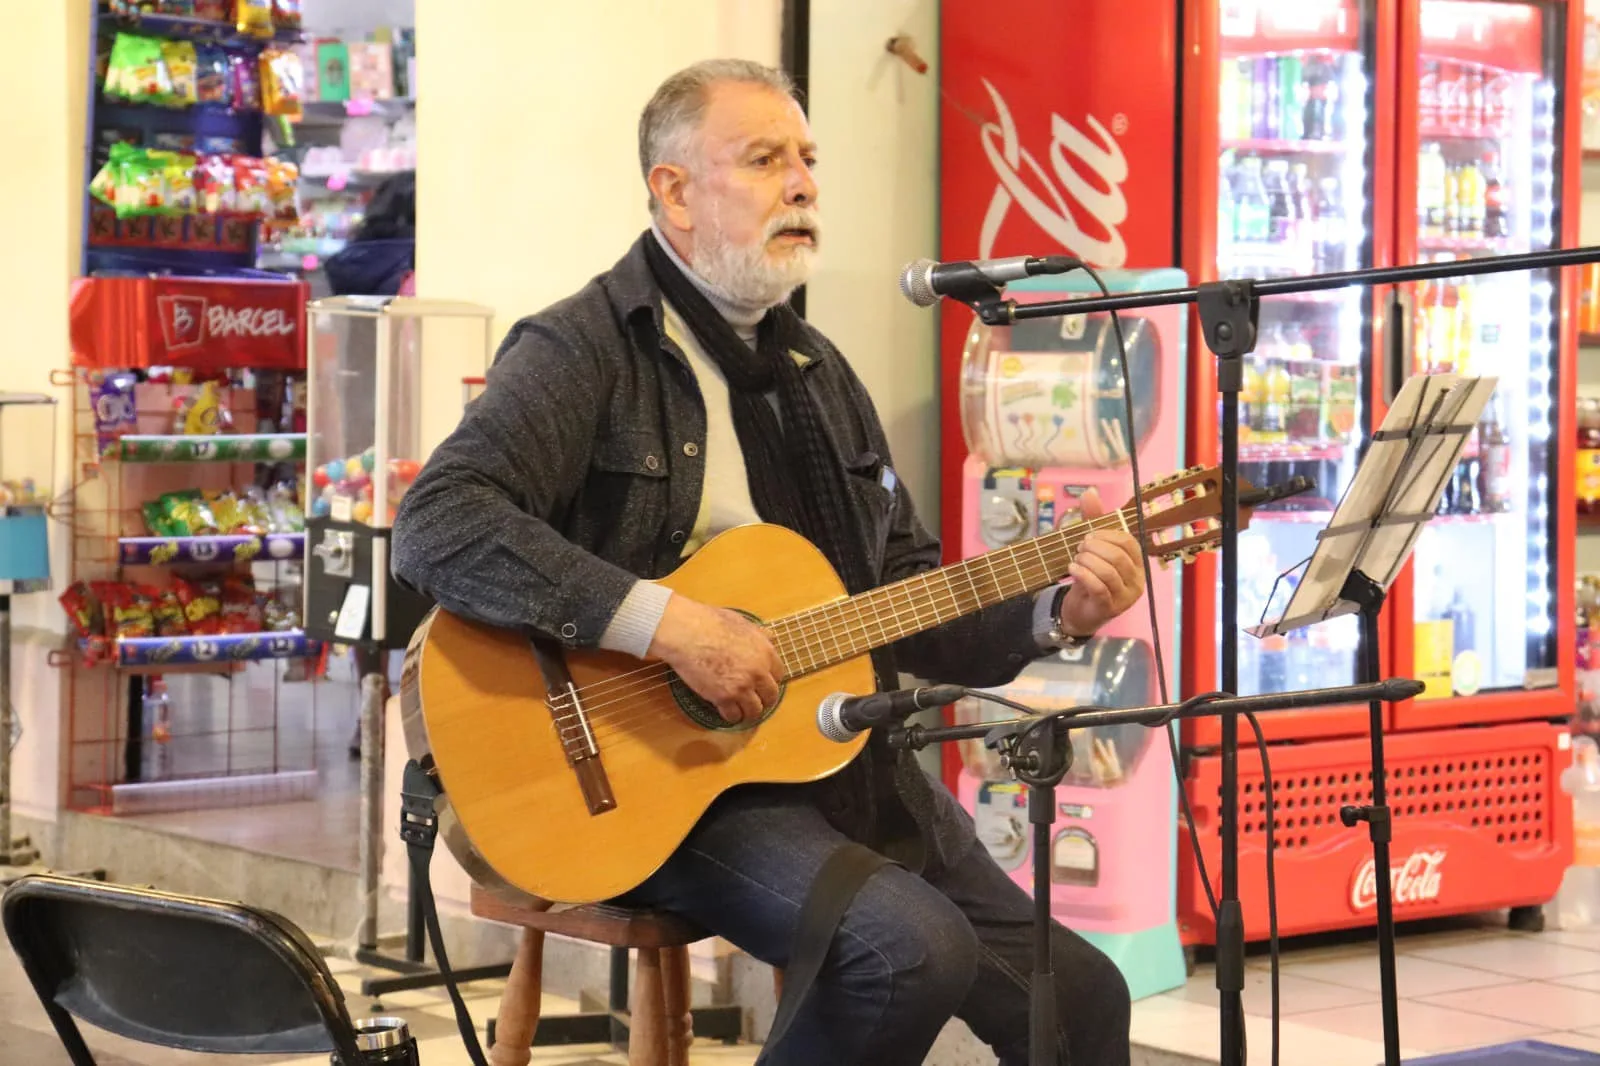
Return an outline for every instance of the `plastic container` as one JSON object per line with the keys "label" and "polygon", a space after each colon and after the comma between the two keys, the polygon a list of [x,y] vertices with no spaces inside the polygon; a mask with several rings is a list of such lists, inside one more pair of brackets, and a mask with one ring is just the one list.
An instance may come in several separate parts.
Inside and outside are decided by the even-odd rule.
{"label": "plastic container", "polygon": [[1564,929],[1600,929],[1600,750],[1592,737],[1580,736],[1573,740],[1573,763],[1561,774],[1562,789],[1574,798],[1574,851],[1572,864],[1566,872],[1556,899],[1558,926]]}

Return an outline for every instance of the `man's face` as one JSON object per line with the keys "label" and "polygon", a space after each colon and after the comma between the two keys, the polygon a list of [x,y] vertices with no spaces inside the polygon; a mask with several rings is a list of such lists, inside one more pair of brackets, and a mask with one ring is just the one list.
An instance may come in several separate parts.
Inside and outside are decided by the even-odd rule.
{"label": "man's face", "polygon": [[781,302],[809,277],[819,247],[820,225],[813,169],[816,159],[808,125],[798,104],[787,95],[761,85],[725,81],[712,87],[678,203],[666,202],[667,222],[687,232],[691,264],[712,284],[740,302],[770,306]]}

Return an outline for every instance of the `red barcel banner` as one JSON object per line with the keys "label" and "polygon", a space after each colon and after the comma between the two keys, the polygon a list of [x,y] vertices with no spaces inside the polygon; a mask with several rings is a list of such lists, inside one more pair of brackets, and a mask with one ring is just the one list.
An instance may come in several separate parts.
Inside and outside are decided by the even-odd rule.
{"label": "red barcel banner", "polygon": [[309,289],[299,281],[218,280],[163,277],[133,278],[94,277],[74,280],[70,295],[72,365],[99,368],[140,368],[154,366],[183,366],[204,370],[244,367],[271,369],[303,369],[305,362],[305,311]]}

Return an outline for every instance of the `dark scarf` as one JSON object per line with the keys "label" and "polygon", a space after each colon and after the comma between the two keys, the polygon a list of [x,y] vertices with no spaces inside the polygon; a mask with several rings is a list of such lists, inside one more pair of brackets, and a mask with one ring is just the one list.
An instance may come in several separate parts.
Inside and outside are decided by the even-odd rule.
{"label": "dark scarf", "polygon": [[[853,595],[877,585],[877,576],[871,572],[846,481],[848,476],[833,444],[822,415],[790,350],[800,345],[803,332],[800,318],[786,303],[771,308],[759,324],[754,350],[745,342],[690,278],[678,268],[653,232],[643,237],[647,262],[667,301],[674,307],[729,385],[732,417],[745,460],[752,503],[762,520],[795,530],[822,551]],[[765,394],[776,390],[781,421]]]}

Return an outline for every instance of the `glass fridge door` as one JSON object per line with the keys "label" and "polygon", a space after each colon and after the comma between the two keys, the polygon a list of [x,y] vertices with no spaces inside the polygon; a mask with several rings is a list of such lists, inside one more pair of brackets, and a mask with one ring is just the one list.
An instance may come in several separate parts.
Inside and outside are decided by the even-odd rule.
{"label": "glass fridge door", "polygon": [[[1423,700],[1553,684],[1556,664],[1551,508],[1553,371],[1558,353],[1557,279],[1550,271],[1493,274],[1413,285],[1410,374],[1447,373],[1498,378],[1496,393],[1466,444],[1434,519],[1420,533],[1413,559],[1413,676],[1429,684]],[[1552,6],[1469,0],[1421,0],[1420,39],[1415,238],[1416,261],[1447,261],[1552,248],[1561,121],[1555,90],[1565,45],[1559,12]]]}
{"label": "glass fridge door", "polygon": [[[1217,265],[1219,278],[1274,278],[1371,266],[1371,148],[1373,137],[1372,5],[1351,2],[1327,4],[1225,4],[1222,22],[1219,206]],[[1252,526],[1240,534],[1239,622],[1243,629],[1282,613],[1298,579],[1291,571],[1310,557],[1335,505],[1352,478],[1369,419],[1363,403],[1370,367],[1371,295],[1362,287],[1262,300],[1256,349],[1246,357],[1240,403],[1241,476],[1258,487],[1306,474],[1317,486],[1307,494],[1255,510]],[[1259,639],[1242,633],[1239,643],[1239,692],[1245,694],[1347,684],[1354,681],[1359,625],[1349,616],[1283,635]]]}

